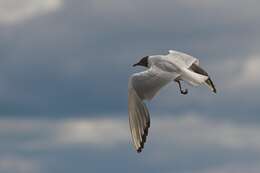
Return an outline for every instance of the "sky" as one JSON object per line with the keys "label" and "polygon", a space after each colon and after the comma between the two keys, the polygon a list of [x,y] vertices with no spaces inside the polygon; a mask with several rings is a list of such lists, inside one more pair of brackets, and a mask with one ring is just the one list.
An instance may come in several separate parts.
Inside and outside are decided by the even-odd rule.
{"label": "sky", "polygon": [[[255,0],[244,1],[240,0],[212,0],[208,1],[200,0],[75,0],[0,0],[0,169],[2,173],[40,173],[103,172],[186,173],[258,173],[260,169],[260,116],[259,97],[260,81],[258,76],[260,63],[260,2]],[[151,102],[147,102],[151,116],[151,126],[145,148],[141,154],[137,154],[131,144],[127,110],[127,88],[129,75],[145,69],[131,67],[142,57],[155,54],[166,54],[171,49],[181,51],[199,58],[201,66],[208,71],[218,90],[216,95],[205,87],[192,87],[185,85],[190,93],[186,96],[180,95],[177,85],[173,83],[166,86]]]}

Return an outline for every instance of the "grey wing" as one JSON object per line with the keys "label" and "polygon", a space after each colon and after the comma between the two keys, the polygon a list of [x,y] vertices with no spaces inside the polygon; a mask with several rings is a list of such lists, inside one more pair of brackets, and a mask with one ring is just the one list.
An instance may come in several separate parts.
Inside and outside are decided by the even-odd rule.
{"label": "grey wing", "polygon": [[133,144],[137,152],[141,152],[144,146],[145,141],[148,134],[148,129],[150,126],[150,119],[149,112],[143,100],[148,99],[152,99],[159,90],[161,88],[171,81],[169,77],[162,73],[150,69],[150,70],[132,75],[129,80],[128,97],[128,106],[129,122],[130,128]]}

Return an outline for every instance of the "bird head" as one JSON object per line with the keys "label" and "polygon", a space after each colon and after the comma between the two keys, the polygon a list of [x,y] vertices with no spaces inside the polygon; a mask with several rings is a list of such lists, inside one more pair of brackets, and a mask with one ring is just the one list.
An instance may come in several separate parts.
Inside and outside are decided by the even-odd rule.
{"label": "bird head", "polygon": [[133,65],[133,67],[137,66],[141,66],[148,67],[148,56],[147,56],[145,57],[144,57],[137,63]]}

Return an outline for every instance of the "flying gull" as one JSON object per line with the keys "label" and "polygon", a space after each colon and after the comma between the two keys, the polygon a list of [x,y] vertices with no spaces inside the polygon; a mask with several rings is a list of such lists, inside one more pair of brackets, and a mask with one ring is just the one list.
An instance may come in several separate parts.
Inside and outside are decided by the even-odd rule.
{"label": "flying gull", "polygon": [[150,125],[150,117],[148,109],[143,101],[146,100],[150,101],[158,92],[164,86],[173,81],[177,83],[181,94],[186,95],[188,92],[188,90],[182,88],[181,81],[185,81],[192,86],[206,85],[212,91],[216,94],[216,89],[212,81],[207,72],[200,67],[198,59],[187,54],[181,52],[170,50],[168,55],[157,55],[147,56],[143,58],[137,63],[132,66],[143,66],[149,69],[138,73],[133,74],[129,79],[128,90],[128,106],[129,122],[133,145],[137,152],[140,153],[144,146]]}

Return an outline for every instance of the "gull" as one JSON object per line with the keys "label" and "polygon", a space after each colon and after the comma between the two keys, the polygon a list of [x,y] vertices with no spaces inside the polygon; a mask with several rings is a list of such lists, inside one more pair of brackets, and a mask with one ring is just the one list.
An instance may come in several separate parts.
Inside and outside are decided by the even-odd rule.
{"label": "gull", "polygon": [[181,82],[184,81],[193,86],[206,85],[212,92],[216,93],[216,89],[208,73],[199,66],[199,60],[196,58],[184,53],[172,50],[169,50],[169,53],[166,55],[155,55],[143,57],[139,62],[132,66],[142,66],[147,68],[147,70],[137,73],[133,74],[129,79],[128,88],[128,106],[129,122],[133,146],[139,154],[142,150],[148,134],[148,130],[150,126],[150,117],[149,112],[144,102],[145,100],[150,101],[157,94],[160,89],[168,84],[173,81],[177,83],[181,94],[185,95],[188,94],[188,90],[182,88]]}

